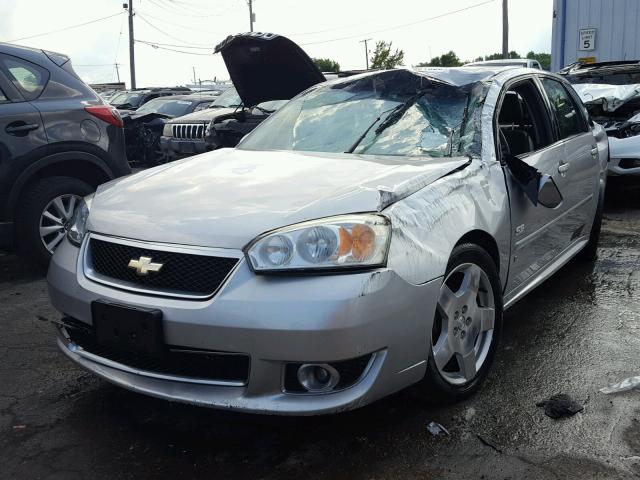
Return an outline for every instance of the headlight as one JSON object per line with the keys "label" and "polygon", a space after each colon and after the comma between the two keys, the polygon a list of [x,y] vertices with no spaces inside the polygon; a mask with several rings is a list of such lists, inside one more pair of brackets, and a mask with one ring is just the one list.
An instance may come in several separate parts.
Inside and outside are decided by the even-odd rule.
{"label": "headlight", "polygon": [[308,270],[324,270],[365,267],[385,266],[390,238],[390,222],[385,216],[374,214],[339,216],[301,223],[263,235],[251,243],[245,251],[253,269],[258,272]]}
{"label": "headlight", "polygon": [[172,124],[168,123],[166,123],[163,128],[162,136],[169,137],[173,136],[172,135]]}
{"label": "headlight", "polygon": [[86,223],[89,215],[93,194],[92,194],[85,197],[75,211],[71,221],[71,225],[67,233],[67,236],[70,242],[77,246],[80,246],[86,233]]}

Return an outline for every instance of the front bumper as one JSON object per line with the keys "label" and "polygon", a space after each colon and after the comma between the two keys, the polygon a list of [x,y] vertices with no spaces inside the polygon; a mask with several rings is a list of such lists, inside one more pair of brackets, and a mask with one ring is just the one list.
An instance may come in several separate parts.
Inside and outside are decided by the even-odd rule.
{"label": "front bumper", "polygon": [[[156,397],[199,405],[264,413],[303,415],[330,413],[360,407],[418,381],[423,377],[430,344],[429,340],[441,278],[419,285],[408,284],[391,270],[321,276],[261,276],[254,274],[243,260],[213,298],[198,301],[145,295],[97,283],[86,278],[78,258],[79,250],[65,240],[53,257],[48,274],[49,290],[53,305],[64,315],[91,325],[91,302],[98,300],[140,307],[160,309],[163,313],[165,343],[195,349],[244,353],[251,357],[247,385],[235,386],[193,383],[181,378],[156,378],[126,366],[102,361],[80,353],[61,333],[57,342],[64,353],[78,364],[117,385]],[[287,362],[337,362],[362,356],[375,353],[368,367],[358,382],[340,391],[314,394],[287,393],[283,388],[284,367]]]}
{"label": "front bumper", "polygon": [[[611,158],[608,164],[608,174],[614,176],[640,176],[640,160],[633,159],[629,159]],[[639,166],[634,166],[637,164]]]}
{"label": "front bumper", "polygon": [[181,140],[171,137],[161,136],[160,141],[160,146],[163,152],[165,152],[170,160],[174,160],[198,154],[204,153],[211,150],[203,139],[197,140]]}

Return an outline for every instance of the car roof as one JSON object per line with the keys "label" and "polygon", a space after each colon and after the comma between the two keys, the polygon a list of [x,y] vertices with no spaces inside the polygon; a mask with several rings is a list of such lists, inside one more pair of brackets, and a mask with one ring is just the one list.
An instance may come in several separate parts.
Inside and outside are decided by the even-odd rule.
{"label": "car roof", "polygon": [[[501,80],[508,80],[525,74],[546,75],[550,75],[556,77],[562,81],[567,81],[552,73],[543,70],[517,66],[465,66],[461,67],[427,67],[405,68],[395,70],[405,70],[415,74],[438,80],[451,85],[460,87],[480,82],[492,82],[495,76],[500,75]],[[378,70],[368,72],[350,77],[336,79],[322,84],[335,84],[352,81],[354,79],[377,75],[391,70]]]}
{"label": "car roof", "polygon": [[206,101],[214,102],[219,96],[210,95],[206,95],[183,94],[179,95],[170,95],[157,97],[152,100],[160,99],[173,100]]}
{"label": "car roof", "polygon": [[22,58],[33,63],[42,65],[51,61],[42,49],[35,48],[12,44],[10,43],[0,42],[0,53],[2,53]]}
{"label": "car roof", "polygon": [[534,60],[537,64],[537,61],[533,59],[495,59],[493,60],[487,60],[467,63],[465,66],[470,66],[493,65],[504,65],[508,63],[515,65],[525,65]]}

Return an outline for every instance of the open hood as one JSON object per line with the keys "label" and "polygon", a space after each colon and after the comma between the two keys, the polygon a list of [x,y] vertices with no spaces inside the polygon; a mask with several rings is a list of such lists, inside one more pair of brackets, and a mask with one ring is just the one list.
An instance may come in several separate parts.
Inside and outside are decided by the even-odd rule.
{"label": "open hood", "polygon": [[215,53],[221,53],[231,78],[244,105],[249,107],[265,101],[274,100],[288,100],[304,90],[318,83],[325,81],[325,78],[309,57],[297,44],[285,37],[276,34],[255,32],[229,36],[215,48]]}

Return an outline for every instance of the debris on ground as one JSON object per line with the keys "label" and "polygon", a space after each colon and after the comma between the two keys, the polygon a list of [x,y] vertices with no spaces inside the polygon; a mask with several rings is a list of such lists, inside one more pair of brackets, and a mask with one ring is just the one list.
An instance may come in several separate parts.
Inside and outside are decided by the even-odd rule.
{"label": "debris on ground", "polygon": [[579,412],[583,411],[584,407],[565,394],[557,394],[546,400],[536,403],[536,406],[544,408],[544,413],[551,418],[557,419],[571,416]]}
{"label": "debris on ground", "polygon": [[447,429],[439,423],[433,421],[428,424],[427,428],[430,433],[434,436],[438,436],[442,434],[450,435]]}
{"label": "debris on ground", "polygon": [[618,393],[627,391],[631,390],[635,388],[640,388],[640,376],[636,376],[627,378],[615,384],[611,384],[607,387],[603,388],[598,391],[605,394]]}
{"label": "debris on ground", "polygon": [[476,437],[485,445],[493,449],[499,453],[503,453],[501,448],[500,448],[492,441],[479,434],[476,434]]}

